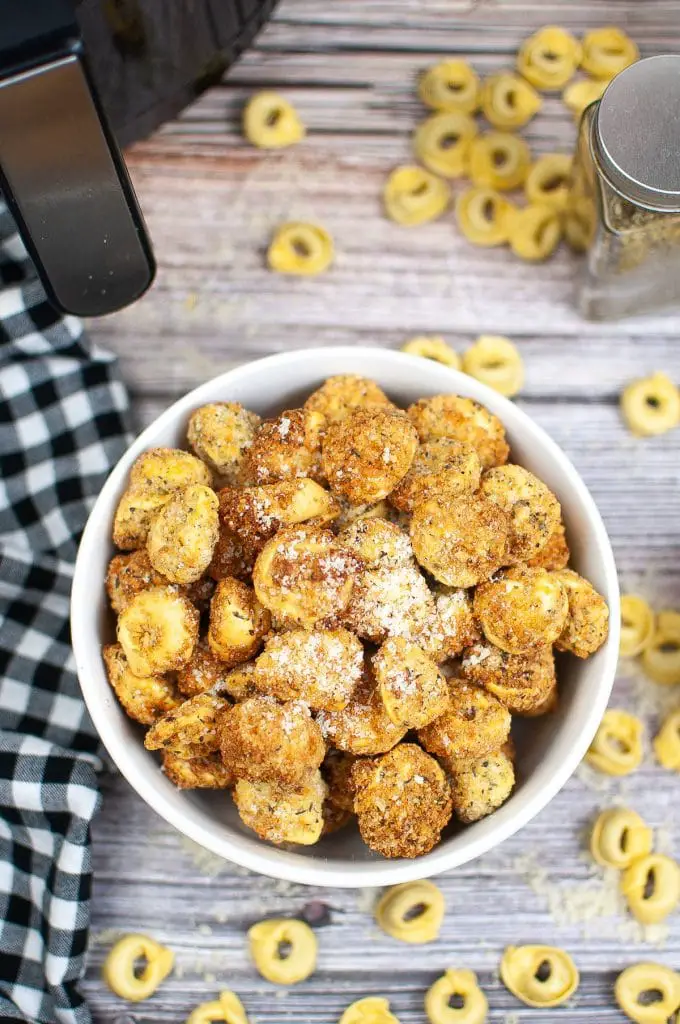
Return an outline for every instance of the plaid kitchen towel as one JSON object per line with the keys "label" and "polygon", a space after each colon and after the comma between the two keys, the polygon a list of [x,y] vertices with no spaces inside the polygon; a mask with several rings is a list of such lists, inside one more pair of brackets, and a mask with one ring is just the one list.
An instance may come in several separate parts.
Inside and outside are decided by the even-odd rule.
{"label": "plaid kitchen towel", "polygon": [[112,357],[88,343],[78,320],[58,314],[48,303],[5,206],[0,206],[0,1020],[83,1024],[92,1018],[77,989],[86,951],[91,877],[90,824],[99,802],[97,789],[98,743],[81,698],[70,645],[69,596],[77,544],[89,510],[110,469],[128,443],[128,402]]}

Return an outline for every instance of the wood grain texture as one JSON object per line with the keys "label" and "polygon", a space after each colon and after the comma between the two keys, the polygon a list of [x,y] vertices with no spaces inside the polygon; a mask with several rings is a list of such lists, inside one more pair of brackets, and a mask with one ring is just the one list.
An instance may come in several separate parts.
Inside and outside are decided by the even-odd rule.
{"label": "wood grain texture", "polygon": [[[661,368],[680,381],[679,314],[669,313],[612,324],[585,324],[574,311],[573,296],[578,263],[564,250],[545,266],[527,267],[506,253],[473,249],[459,237],[451,218],[410,233],[383,219],[379,193],[391,167],[410,158],[410,133],[423,112],[412,89],[419,70],[443,54],[463,54],[483,73],[509,65],[520,39],[542,23],[561,23],[577,31],[611,22],[628,28],[646,55],[680,45],[680,0],[564,0],[539,3],[534,0],[283,0],[273,21],[226,80],[129,155],[131,171],[153,235],[161,269],[156,287],[134,307],[90,327],[98,341],[119,353],[141,428],[185,390],[242,361],[288,348],[339,344],[400,346],[412,333],[441,332],[460,351],[481,331],[511,334],[524,355],[527,379],[520,403],[570,455],[594,494],[610,531],[625,589],[639,589],[659,606],[680,606],[680,432],[645,443],[631,438],[618,417],[618,394],[629,379]],[[657,770],[649,753],[642,771],[607,788],[587,774],[575,777],[539,818],[501,848],[439,880],[449,905],[442,936],[436,946],[402,947],[376,931],[369,908],[374,894],[321,890],[272,882],[210,859],[207,868],[115,775],[104,779],[104,808],[94,828],[95,882],[92,949],[85,989],[98,1021],[112,1021],[126,1009],[99,981],[99,968],[114,931],[145,930],[176,949],[179,969],[152,1001],[133,1010],[136,1021],[177,1022],[221,987],[234,987],[259,1024],[333,1024],[349,1001],[370,994],[386,994],[403,1024],[423,1023],[423,992],[445,966],[458,965],[476,969],[491,1001],[490,1024],[623,1024],[612,998],[614,975],[627,964],[651,958],[680,968],[680,923],[677,914],[660,949],[639,934],[583,856],[583,831],[599,808],[619,799],[644,812],[663,846],[680,853],[677,779]],[[331,924],[320,930],[320,969],[308,983],[283,994],[258,977],[246,959],[245,931],[262,916],[298,914],[314,898],[331,907]],[[523,1008],[499,985],[496,970],[503,946],[528,941],[567,946],[582,970],[582,985],[571,1007],[545,1013]],[[266,272],[262,257],[272,230],[282,219],[320,219],[335,235],[339,257],[330,274],[315,281],[288,281]],[[310,131],[304,145],[283,154],[256,153],[240,137],[239,113],[245,98],[262,86],[278,88],[296,104]],[[669,689],[650,686],[623,665],[613,701],[641,713],[652,736],[665,707],[679,700]],[[551,97],[524,134],[536,152],[568,151],[575,129],[558,98]],[[559,889],[570,904],[572,921],[557,895]]]}

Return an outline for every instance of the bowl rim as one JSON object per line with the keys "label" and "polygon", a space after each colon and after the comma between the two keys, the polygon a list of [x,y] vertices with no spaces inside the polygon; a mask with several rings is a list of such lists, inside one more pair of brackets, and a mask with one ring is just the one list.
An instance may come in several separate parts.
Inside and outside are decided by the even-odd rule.
{"label": "bowl rim", "polygon": [[178,832],[223,859],[264,875],[295,883],[342,888],[388,885],[430,877],[470,862],[514,835],[551,802],[575,771],[589,747],[609,701],[617,667],[620,618],[618,576],[609,537],[594,499],[569,458],[549,435],[521,408],[480,382],[455,369],[440,364],[442,392],[459,392],[480,402],[528,438],[539,438],[542,448],[555,463],[566,488],[573,492],[586,512],[589,530],[595,542],[605,583],[604,594],[610,609],[609,637],[599,652],[601,673],[586,718],[568,755],[549,779],[505,815],[502,807],[486,820],[497,822],[479,835],[471,834],[464,848],[448,849],[445,842],[428,854],[414,860],[347,862],[302,857],[270,845],[252,846],[233,840],[228,834],[216,835],[200,821],[191,821],[167,799],[162,789],[136,776],[125,738],[108,714],[87,668],[100,653],[99,641],[87,637],[79,625],[80,609],[90,602],[89,553],[100,543],[102,510],[113,494],[119,492],[135,457],[154,444],[155,433],[175,424],[189,409],[214,400],[215,392],[237,390],[239,383],[255,375],[275,373],[279,365],[304,364],[310,359],[352,359],[360,373],[362,355],[411,366],[415,374],[422,373],[423,358],[376,346],[333,346],[290,350],[243,363],[199,385],[175,401],[135,438],[110,472],[90,512],[78,549],[71,593],[71,633],[77,674],[86,707],[102,742],[119,771],[143,800]]}

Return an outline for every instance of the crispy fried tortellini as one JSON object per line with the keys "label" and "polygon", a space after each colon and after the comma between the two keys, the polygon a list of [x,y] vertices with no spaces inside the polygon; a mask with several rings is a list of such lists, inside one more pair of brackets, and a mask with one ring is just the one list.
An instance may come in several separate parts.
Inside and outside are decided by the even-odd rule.
{"label": "crispy fried tortellini", "polygon": [[478,586],[474,599],[474,609],[488,640],[510,654],[524,654],[556,642],[566,627],[569,610],[568,595],[558,573],[549,573],[542,569],[517,566],[502,571],[489,581]]}
{"label": "crispy fried tortellini", "polygon": [[471,593],[463,588],[452,588],[439,584],[434,588],[434,593],[438,626],[438,634],[441,638],[438,660],[457,657],[463,650],[481,639],[481,630],[474,614]]}
{"label": "crispy fried tortellini", "polygon": [[447,683],[436,665],[421,648],[397,636],[384,642],[374,657],[372,663],[381,698],[389,718],[397,725],[412,729],[421,728],[440,716],[448,708],[449,694]]}
{"label": "crispy fried tortellini", "polygon": [[437,761],[415,744],[402,743],[382,756],[356,761],[352,769],[352,783],[355,791],[354,806],[361,835],[369,848],[389,858],[401,857],[412,858],[428,853],[439,841],[441,833],[451,818],[452,808],[450,789],[446,776]]}
{"label": "crispy fried tortellini", "polygon": [[510,654],[487,642],[474,644],[463,653],[460,670],[464,679],[487,690],[495,696],[513,714],[535,716],[549,708],[549,699],[556,687],[555,661],[551,646],[541,647],[527,654]]}
{"label": "crispy fried tortellini", "polygon": [[193,412],[189,420],[187,436],[189,444],[194,452],[226,483],[236,483],[239,478],[246,455],[253,442],[256,431],[261,421],[258,415],[249,411],[237,402],[221,402],[208,404],[200,407]]}
{"label": "crispy fried tortellini", "polygon": [[562,586],[568,600],[568,614],[564,628],[556,640],[556,645],[559,650],[568,651],[580,658],[587,658],[600,648],[607,638],[609,611],[604,599],[587,580],[571,570],[564,569],[552,574]]}
{"label": "crispy fried tortellini", "polygon": [[220,743],[221,720],[225,712],[229,707],[229,701],[223,697],[209,693],[203,693],[187,700],[175,709],[156,721],[145,735],[144,745],[149,750],[166,750],[188,759],[205,756],[218,750]]}
{"label": "crispy fried tortellini", "polygon": [[419,445],[409,471],[389,495],[390,502],[401,511],[412,512],[416,505],[437,497],[455,501],[459,495],[475,492],[479,486],[482,466],[474,445],[444,437]]}
{"label": "crispy fried tortellini", "polygon": [[225,693],[236,703],[256,695],[259,691],[255,683],[256,661],[250,661],[241,664],[227,672],[219,689],[219,693]]}
{"label": "crispy fried tortellini", "polygon": [[162,508],[151,524],[147,540],[147,551],[153,568],[171,582],[179,584],[190,584],[199,580],[210,565],[219,532],[219,502],[216,494],[211,488],[201,485],[192,485],[175,493]]}
{"label": "crispy fried tortellini", "polygon": [[219,582],[210,604],[210,616],[208,632],[208,644],[213,654],[225,665],[231,667],[247,661],[257,653],[261,646],[263,638],[271,629],[271,617],[269,611],[263,607],[252,589],[242,582],[233,578],[227,578]]}
{"label": "crispy fried tortellini", "polygon": [[120,615],[117,628],[117,635],[132,672],[136,675],[146,677],[180,669],[190,661],[198,637],[199,613],[189,600],[171,587],[156,587],[141,592],[134,597]]}
{"label": "crispy fried tortellini", "polygon": [[295,786],[321,765],[325,755],[326,747],[320,728],[312,718],[308,705],[299,700],[281,703],[271,696],[259,695],[247,699],[231,707],[221,718],[221,732],[220,749],[223,762],[236,778],[252,781],[266,781]]}
{"label": "crispy fried tortellini", "polygon": [[[220,520],[218,538],[213,551],[212,559],[206,570],[207,575],[216,582],[228,577],[235,577],[246,582],[250,578],[255,558],[255,552],[251,549],[247,550],[242,541],[224,522]],[[220,499],[220,513],[223,504]]]}
{"label": "crispy fried tortellini", "polygon": [[307,409],[292,409],[284,412],[274,419],[264,421],[256,432],[253,442],[247,453],[242,472],[242,482],[255,485],[268,484],[281,480],[304,478],[318,479],[320,475],[321,440],[327,422],[322,413]]}
{"label": "crispy fried tortellini", "polygon": [[153,587],[167,586],[169,582],[163,575],[154,569],[145,550],[141,549],[127,553],[114,555],[109,564],[106,577],[106,589],[112,609],[117,614],[121,613],[138,593]]}
{"label": "crispy fried tortellini", "polygon": [[393,409],[373,408],[355,410],[344,419],[329,426],[322,445],[322,467],[332,491],[346,498],[354,504],[373,503],[385,498],[408,472],[418,445],[416,430],[403,413]]}
{"label": "crispy fried tortellini", "polygon": [[162,753],[162,770],[166,777],[179,789],[230,789],[234,784],[235,778],[217,754],[213,754],[191,758],[185,758],[165,749]]}
{"label": "crispy fried tortellini", "polygon": [[379,518],[365,518],[354,522],[338,533],[338,542],[355,554],[365,568],[372,569],[396,568],[413,562],[413,552],[408,535],[396,524]]}
{"label": "crispy fried tortellini", "polygon": [[410,526],[411,541],[417,561],[440,582],[448,586],[468,588],[489,579],[506,561],[511,518],[500,506],[481,495],[460,496],[454,503],[443,499],[433,499],[415,507]]}
{"label": "crispy fried tortellini", "polygon": [[241,820],[261,838],[275,844],[290,843],[300,845],[313,845],[320,839],[324,825],[323,807],[327,794],[327,788],[319,770],[311,773],[296,787],[282,786],[275,782],[238,780],[234,788],[233,795]]}
{"label": "crispy fried tortellini", "polygon": [[426,750],[442,759],[448,765],[479,758],[501,748],[509,736],[511,721],[510,713],[497,698],[480,688],[454,678],[449,684],[449,704],[442,716],[418,731],[418,738]]}
{"label": "crispy fried tortellini", "polygon": [[561,507],[556,497],[542,481],[521,466],[508,464],[489,470],[481,480],[481,493],[510,515],[510,533],[508,541],[508,562],[520,563],[538,555],[559,527],[561,520]]}
{"label": "crispy fried tortellini", "polygon": [[499,750],[460,765],[451,775],[450,782],[454,813],[463,823],[471,823],[489,815],[504,803],[511,794],[515,781],[515,774],[512,761],[503,750]]}
{"label": "crispy fried tortellini", "polygon": [[362,678],[356,687],[348,704],[340,710],[332,711],[321,711],[317,716],[317,721],[324,736],[332,746],[342,751],[359,756],[380,754],[388,751],[403,738],[407,730],[405,726],[397,725],[390,719],[380,696],[375,678],[367,664]]}
{"label": "crispy fried tortellini", "polygon": [[102,652],[110,684],[122,706],[129,717],[145,725],[152,725],[156,720],[179,706],[182,700],[170,678],[162,675],[150,675],[141,677],[132,673],[121,644],[104,645]]}
{"label": "crispy fried tortellini", "polygon": [[254,682],[258,689],[285,701],[300,699],[313,708],[323,710],[340,710],[348,704],[361,678],[363,669],[363,650],[360,641],[349,631],[339,628],[310,630],[294,629],[269,637],[263,652],[255,661]]}
{"label": "crispy fried tortellini", "polygon": [[345,419],[357,409],[383,408],[394,409],[395,407],[379,386],[372,380],[356,375],[349,374],[330,377],[314,392],[308,397],[304,404],[305,409],[323,414],[328,423],[335,423]]}
{"label": "crispy fried tortellini", "polygon": [[502,423],[496,416],[474,400],[454,395],[438,395],[415,402],[406,410],[417,431],[422,444],[443,437],[449,437],[472,445],[476,450],[484,469],[503,464],[507,461],[509,450]]}
{"label": "crispy fried tortellini", "polygon": [[551,571],[562,569],[567,567],[570,557],[570,552],[566,538],[566,533],[564,524],[560,522],[550,536],[547,542],[535,556],[527,560],[527,566],[541,568]]}
{"label": "crispy fried tortellini", "polygon": [[186,698],[211,690],[219,692],[224,688],[229,671],[228,667],[211,651],[206,638],[200,638],[195,646],[190,661],[175,673],[176,686],[180,693]]}
{"label": "crispy fried tortellini", "polygon": [[219,496],[221,519],[228,529],[239,538],[247,556],[252,555],[251,570],[254,557],[281,527],[299,525],[309,522],[319,525],[331,522],[340,512],[339,504],[332,495],[319,484],[309,478],[302,478],[242,489],[225,488],[220,491]]}

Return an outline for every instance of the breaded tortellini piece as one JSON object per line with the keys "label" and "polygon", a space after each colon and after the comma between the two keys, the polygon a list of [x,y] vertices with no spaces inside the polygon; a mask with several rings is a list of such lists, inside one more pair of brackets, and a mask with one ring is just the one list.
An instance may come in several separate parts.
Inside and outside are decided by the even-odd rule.
{"label": "breaded tortellini piece", "polygon": [[117,643],[103,646],[102,653],[109,682],[124,710],[130,718],[145,725],[151,725],[158,719],[179,706],[182,699],[171,679],[162,675],[137,676],[132,673],[121,645]]}
{"label": "breaded tortellini piece", "polygon": [[359,756],[380,754],[388,751],[403,739],[407,731],[405,726],[397,725],[390,719],[380,696],[376,681],[368,664],[360,681],[356,687],[348,704],[340,710],[319,712],[316,718],[324,736],[331,745],[342,751]]}
{"label": "breaded tortellini piece", "polygon": [[240,539],[224,522],[220,520],[218,538],[213,553],[211,561],[206,570],[207,575],[216,582],[228,577],[233,577],[245,581],[249,580],[255,560],[255,552],[246,548]]}
{"label": "breaded tortellini piece", "polygon": [[459,495],[475,492],[479,486],[482,468],[480,459],[473,445],[447,437],[442,437],[421,444],[417,450],[409,471],[389,495],[390,502],[401,511],[412,512],[416,505],[433,498],[439,498],[455,501]]}
{"label": "breaded tortellini piece", "polygon": [[453,588],[438,584],[433,591],[441,641],[440,656],[437,660],[457,657],[461,652],[481,639],[481,630],[474,614],[471,592],[463,588]]}
{"label": "breaded tortellini piece", "polygon": [[415,429],[404,413],[393,409],[374,408],[356,410],[343,420],[330,424],[322,443],[322,468],[331,490],[354,504],[372,503],[384,499],[404,477],[410,468],[418,446],[418,437]]}
{"label": "breaded tortellini piece", "polygon": [[541,647],[526,654],[510,654],[487,642],[473,645],[464,652],[459,668],[464,679],[491,692],[513,714],[533,716],[543,713],[549,706],[549,701],[556,687],[555,660],[551,646]]}
{"label": "breaded tortellini piece", "polygon": [[389,718],[397,725],[412,729],[422,728],[445,712],[449,702],[448,685],[436,665],[420,647],[400,637],[386,639],[372,660],[373,669],[383,703]]}
{"label": "breaded tortellini piece", "polygon": [[336,530],[341,531],[359,520],[372,518],[389,520],[393,513],[392,508],[385,499],[378,502],[359,505],[353,505],[344,498],[337,498],[340,512],[333,525]]}
{"label": "breaded tortellini piece", "polygon": [[604,599],[589,582],[572,570],[564,569],[552,574],[564,588],[568,601],[568,614],[565,626],[555,642],[559,650],[571,652],[580,658],[587,658],[600,648],[608,636],[609,609]]}
{"label": "breaded tortellini piece", "polygon": [[417,561],[440,582],[448,586],[467,588],[489,579],[506,562],[508,540],[510,529],[510,517],[502,508],[479,494],[458,497],[454,502],[436,498],[415,507],[410,526],[411,541]]}
{"label": "breaded tortellini piece", "polygon": [[294,629],[268,637],[264,651],[255,661],[254,682],[260,691],[271,694],[283,701],[300,699],[314,709],[331,711],[343,709],[352,698],[363,672],[363,650],[360,641],[349,631],[339,628],[311,630]]}
{"label": "breaded tortellini piece", "polygon": [[261,838],[274,844],[291,843],[299,845],[314,845],[321,837],[324,826],[323,809],[328,790],[319,770],[308,774],[298,787],[282,786],[275,782],[238,780],[233,790],[233,798],[242,821]]}
{"label": "breaded tortellini piece", "polygon": [[258,600],[285,626],[303,626],[309,628],[339,616],[348,605],[358,564],[356,557],[339,544],[334,534],[325,529],[310,527],[281,529],[263,548],[257,558],[253,572],[253,583]]}
{"label": "breaded tortellini piece", "polygon": [[510,654],[523,654],[554,643],[564,630],[569,610],[568,595],[558,573],[549,573],[543,569],[517,566],[502,571],[491,580],[478,586],[474,598],[474,611],[488,640]]}
{"label": "breaded tortellini piece", "polygon": [[217,754],[213,754],[191,758],[184,758],[170,751],[165,750],[162,754],[162,770],[166,777],[179,789],[230,789],[236,780]]}
{"label": "breaded tortellini piece", "polygon": [[247,699],[258,694],[259,690],[255,684],[255,677],[256,665],[255,661],[249,661],[238,665],[227,672],[218,692],[225,693],[236,703]]}
{"label": "breaded tortellini piece", "polygon": [[554,571],[566,568],[570,559],[570,552],[566,538],[566,531],[564,525],[561,521],[552,533],[547,542],[535,556],[527,560],[527,566],[539,568],[543,568],[549,571]]}
{"label": "breaded tortellini piece", "polygon": [[219,533],[219,503],[217,495],[211,488],[201,485],[193,485],[176,492],[160,511],[151,524],[147,540],[147,552],[152,566],[170,582],[178,584],[190,584],[200,580],[210,564]]}
{"label": "breaded tortellini piece", "polygon": [[375,381],[356,375],[338,375],[329,378],[314,392],[308,397],[304,404],[304,409],[321,413],[329,423],[340,422],[358,408],[396,408]]}
{"label": "breaded tortellini piece", "polygon": [[447,764],[475,759],[501,748],[509,736],[511,721],[510,713],[497,698],[480,688],[459,680],[454,679],[449,682],[449,704],[444,714],[418,732],[418,738],[426,750],[442,759]]}
{"label": "breaded tortellini piece", "polygon": [[282,527],[299,525],[309,522],[319,525],[331,522],[339,513],[339,506],[335,498],[319,484],[307,477],[296,480],[281,481],[271,484],[240,489],[224,487],[219,494],[221,519],[230,531],[237,536],[247,555],[253,554],[253,558]]}
{"label": "breaded tortellini piece", "polygon": [[509,797],[514,787],[515,777],[513,762],[504,751],[498,750],[460,766],[449,778],[454,813],[463,823],[471,823],[486,817],[500,807]]}
{"label": "breaded tortellini piece", "polygon": [[145,735],[144,745],[149,750],[167,750],[186,759],[204,756],[217,751],[220,745],[221,719],[230,705],[226,698],[210,693],[202,693],[185,701],[178,707],[155,722]]}
{"label": "breaded tortellini piece", "polygon": [[244,408],[239,402],[220,402],[207,404],[198,408],[191,414],[188,425],[187,436],[190,447],[225,483],[233,484],[238,481],[246,454],[253,442],[256,431],[261,421],[258,415]]}
{"label": "breaded tortellini piece", "polygon": [[146,677],[180,669],[190,661],[198,637],[199,623],[199,613],[190,601],[171,587],[156,587],[141,592],[134,597],[119,616],[117,628],[117,636],[133,673],[139,676]]}
{"label": "breaded tortellini piece", "polygon": [[185,699],[210,690],[220,693],[224,687],[226,693],[226,680],[229,674],[229,668],[213,654],[205,638],[200,638],[195,645],[191,658],[184,666],[175,673],[176,686]]}
{"label": "breaded tortellini piece", "polygon": [[234,578],[226,578],[218,583],[210,605],[210,614],[207,640],[210,650],[225,665],[231,667],[249,660],[259,651],[263,639],[271,628],[271,617],[269,611],[263,607],[252,589],[244,583]]}
{"label": "breaded tortellini piece", "polygon": [[326,748],[320,728],[312,718],[309,707],[301,701],[278,702],[274,697],[259,694],[233,706],[222,716],[220,749],[223,762],[236,778],[252,781],[267,781],[293,786],[302,782],[308,774],[319,767],[325,756]]}
{"label": "breaded tortellini piece", "polygon": [[321,439],[326,426],[326,420],[322,413],[307,409],[292,409],[284,412],[274,419],[264,421],[257,431],[252,445],[247,453],[242,472],[242,482],[253,485],[259,485],[305,477],[319,480],[321,473]]}
{"label": "breaded tortellini piece", "polygon": [[508,464],[490,470],[484,474],[481,484],[481,491],[484,496],[505,510],[510,517],[510,532],[508,544],[508,563],[526,562],[530,558],[539,554],[559,527],[561,519],[561,509],[558,500],[545,484],[522,466]]}
{"label": "breaded tortellini piece", "polygon": [[407,413],[417,430],[422,444],[443,437],[449,437],[472,445],[476,450],[484,469],[503,464],[508,460],[509,447],[506,441],[504,427],[498,418],[479,403],[471,399],[454,395],[441,395],[418,400],[407,409]]}
{"label": "breaded tortellini piece", "polygon": [[452,807],[449,783],[438,762],[415,744],[402,743],[382,756],[356,761],[352,769],[352,782],[355,794],[354,805],[362,838],[371,849],[389,858],[413,858],[426,854],[440,841],[441,833],[451,819]]}
{"label": "breaded tortellini piece", "polygon": [[106,589],[112,609],[117,614],[123,611],[137,594],[153,587],[166,586],[170,583],[163,575],[154,569],[145,550],[139,549],[128,553],[114,555],[109,564],[106,577]]}
{"label": "breaded tortellini piece", "polygon": [[357,520],[339,532],[338,540],[341,545],[354,553],[366,569],[396,568],[413,562],[413,552],[409,537],[399,526],[384,519],[371,517]]}

